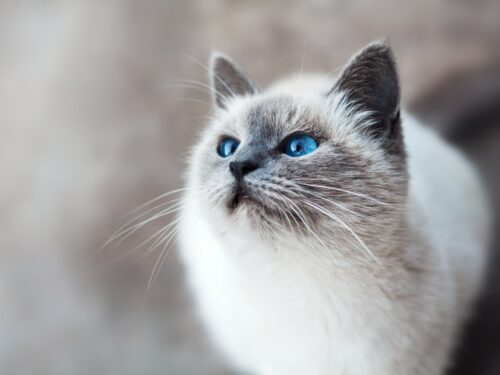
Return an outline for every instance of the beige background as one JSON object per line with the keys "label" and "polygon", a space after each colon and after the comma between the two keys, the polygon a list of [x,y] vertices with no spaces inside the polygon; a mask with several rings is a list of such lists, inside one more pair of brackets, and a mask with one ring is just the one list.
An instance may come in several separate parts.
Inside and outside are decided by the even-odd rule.
{"label": "beige background", "polygon": [[[205,70],[192,59],[206,63],[210,49],[217,48],[235,57],[263,86],[276,77],[301,69],[327,72],[345,63],[349,55],[373,39],[389,37],[400,66],[404,103],[408,103],[448,71],[500,60],[500,2],[495,0],[413,1],[387,0],[372,2],[358,0],[268,1],[260,0],[130,1],[30,1],[0,0],[0,375],[63,374],[225,374],[222,364],[209,348],[192,313],[177,255],[173,251],[143,306],[146,285],[158,252],[142,258],[135,254],[110,267],[97,267],[105,256],[95,251],[126,218],[125,213],[159,194],[180,186],[186,154],[210,109],[210,98],[202,91],[175,86],[180,78],[207,82]],[[157,225],[151,225],[115,250],[112,256],[121,254],[168,222],[168,218]],[[499,137],[470,146],[497,148]],[[495,164],[490,154],[479,154],[486,170]],[[498,374],[491,366],[484,374]]]}

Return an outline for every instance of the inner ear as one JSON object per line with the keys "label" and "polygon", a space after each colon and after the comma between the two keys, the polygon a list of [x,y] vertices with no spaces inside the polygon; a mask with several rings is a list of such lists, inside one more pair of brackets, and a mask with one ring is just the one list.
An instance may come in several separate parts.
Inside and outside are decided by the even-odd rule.
{"label": "inner ear", "polygon": [[216,52],[212,54],[211,61],[211,80],[212,84],[214,101],[218,108],[226,109],[228,99],[237,96],[254,95],[258,90],[257,86],[252,82],[238,65],[225,55]]}
{"label": "inner ear", "polygon": [[375,135],[393,136],[399,123],[399,104],[400,96],[399,83],[396,65],[391,49],[386,43],[376,42],[369,45],[353,57],[343,71],[335,86],[330,93],[344,93],[349,101],[355,103],[362,110],[370,110],[373,122],[369,129]]}

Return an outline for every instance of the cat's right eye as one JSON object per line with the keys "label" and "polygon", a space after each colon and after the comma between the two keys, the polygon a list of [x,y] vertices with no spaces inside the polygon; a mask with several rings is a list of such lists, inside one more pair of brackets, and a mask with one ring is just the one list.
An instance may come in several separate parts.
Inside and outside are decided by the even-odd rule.
{"label": "cat's right eye", "polygon": [[221,157],[225,158],[231,155],[235,152],[238,147],[240,142],[233,138],[229,137],[224,137],[220,142],[217,148],[217,152]]}
{"label": "cat's right eye", "polygon": [[318,147],[318,143],[315,138],[307,134],[298,133],[292,135],[287,138],[284,145],[283,152],[289,156],[294,157],[300,157],[311,153],[315,151]]}

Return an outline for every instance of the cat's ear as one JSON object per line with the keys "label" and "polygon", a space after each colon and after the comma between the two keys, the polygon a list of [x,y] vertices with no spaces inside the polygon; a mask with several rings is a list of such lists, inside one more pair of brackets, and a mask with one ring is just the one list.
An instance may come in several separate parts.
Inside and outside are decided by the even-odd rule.
{"label": "cat's ear", "polygon": [[226,109],[227,100],[233,97],[238,96],[251,95],[258,92],[258,88],[247,76],[239,66],[226,56],[218,52],[212,52],[210,68],[211,80],[214,101],[216,106],[223,109]]}
{"label": "cat's ear", "polygon": [[396,137],[400,131],[399,106],[400,95],[398,75],[395,61],[390,46],[382,42],[374,42],[353,56],[341,74],[335,86],[329,93],[340,92],[347,96],[348,101],[355,104],[362,110],[370,110],[372,123],[368,130],[375,137]]}

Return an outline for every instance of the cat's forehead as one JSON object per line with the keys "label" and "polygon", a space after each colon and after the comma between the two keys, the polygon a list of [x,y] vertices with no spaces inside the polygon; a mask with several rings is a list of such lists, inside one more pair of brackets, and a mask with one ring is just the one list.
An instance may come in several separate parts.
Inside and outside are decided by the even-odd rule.
{"label": "cat's forehead", "polygon": [[309,131],[315,127],[320,127],[319,118],[310,107],[292,96],[284,95],[277,96],[265,96],[254,98],[241,103],[230,110],[229,114],[222,122],[222,127],[240,136],[250,135],[265,139],[269,139],[284,136],[290,133],[298,131]]}
{"label": "cat's forehead", "polygon": [[262,137],[271,137],[279,133],[290,130],[298,120],[297,116],[298,112],[296,105],[291,97],[282,97],[268,98],[259,102],[255,103],[247,109],[243,119],[244,125],[254,133]]}

